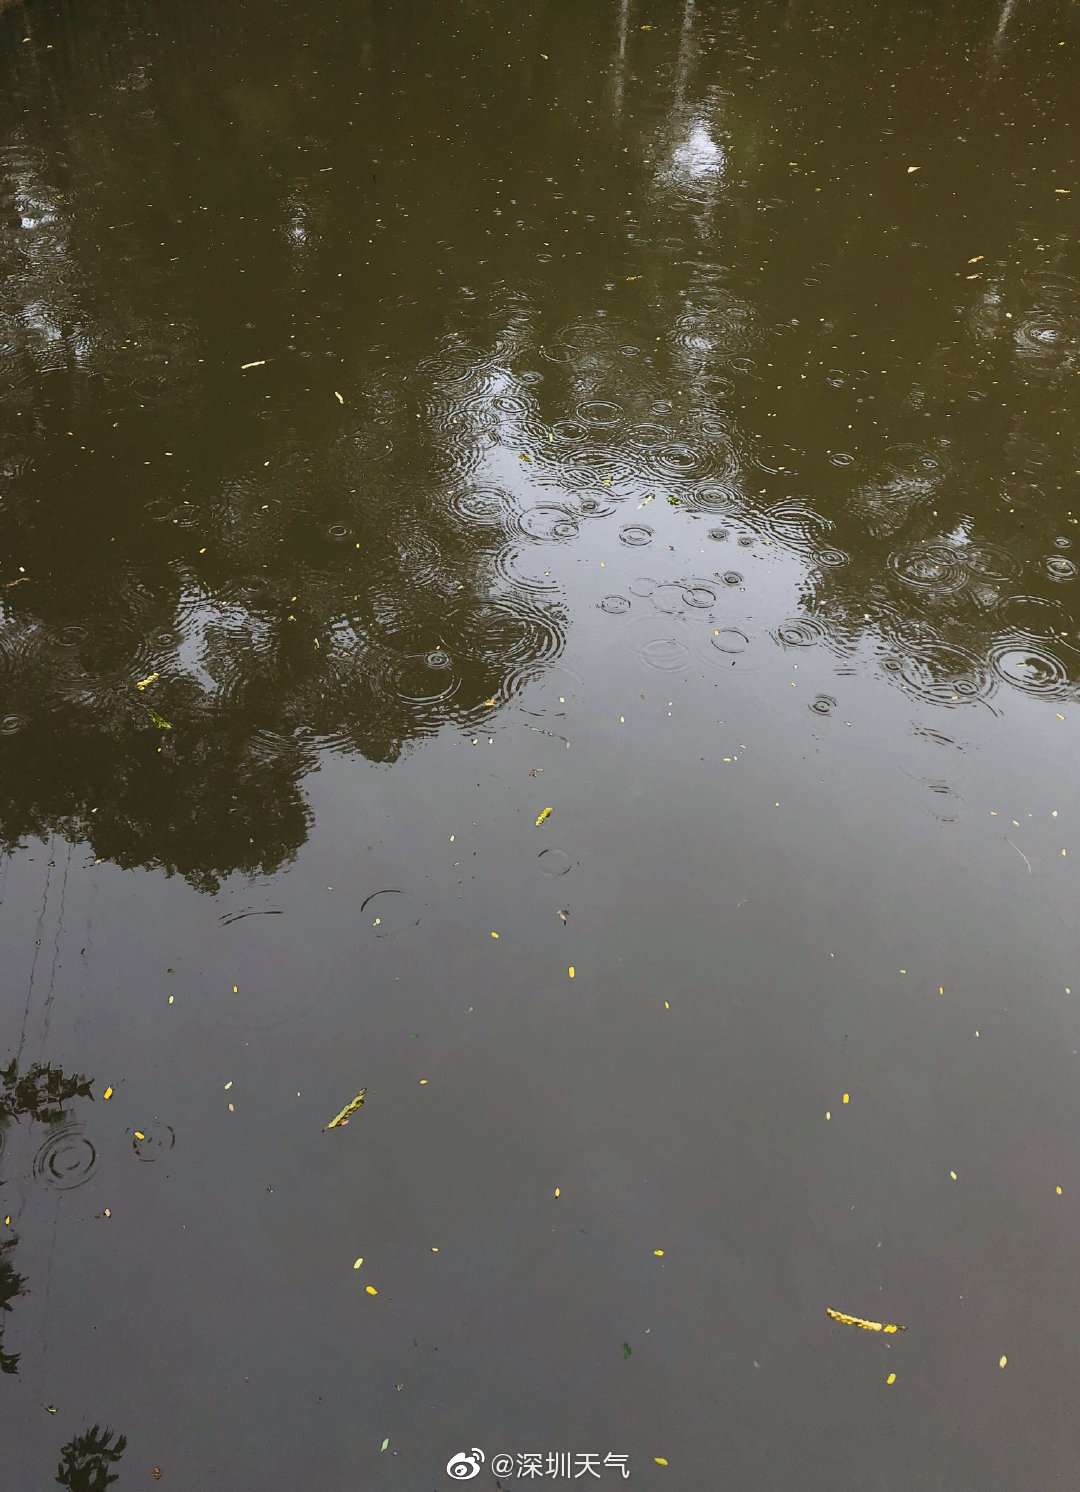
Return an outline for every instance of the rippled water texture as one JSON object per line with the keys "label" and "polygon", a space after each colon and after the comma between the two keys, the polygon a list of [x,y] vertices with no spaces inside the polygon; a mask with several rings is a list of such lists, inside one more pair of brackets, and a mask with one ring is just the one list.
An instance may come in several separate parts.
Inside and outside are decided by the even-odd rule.
{"label": "rippled water texture", "polygon": [[[1079,13],[1061,0],[867,6],[702,0],[328,5],[0,3],[0,1487],[137,1486],[292,1489],[443,1487],[450,1458],[483,1453],[477,1484],[527,1485],[534,1452],[549,1480],[622,1481],[675,1488],[991,1492],[1074,1487],[1080,1215],[1077,710],[1080,681]],[[829,1312],[908,1329],[863,1331]]]}

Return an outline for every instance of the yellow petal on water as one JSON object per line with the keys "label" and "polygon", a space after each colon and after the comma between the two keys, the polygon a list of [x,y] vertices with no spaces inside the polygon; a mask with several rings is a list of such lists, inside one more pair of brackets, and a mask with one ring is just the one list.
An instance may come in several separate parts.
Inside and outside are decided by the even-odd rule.
{"label": "yellow petal on water", "polygon": [[107,1101],[112,1097],[114,1089],[110,1085],[105,1091],[102,1098]]}
{"label": "yellow petal on water", "polygon": [[498,940],[499,936],[498,932],[492,931],[491,936],[493,939]]}
{"label": "yellow petal on water", "polygon": [[841,1323],[855,1326],[865,1330],[892,1334],[908,1329],[902,1326],[871,1321],[865,1319],[839,1312],[831,1308],[826,1308],[829,1317]]}
{"label": "yellow petal on water", "polygon": [[139,691],[143,690],[150,684],[159,678],[159,672],[154,672],[145,678],[136,682],[135,686]]}
{"label": "yellow petal on water", "polygon": [[379,1292],[373,1286],[369,1285],[366,1288],[366,1293],[372,1296],[376,1296]]}
{"label": "yellow petal on water", "polygon": [[[666,1458],[660,1457],[654,1457],[655,1464],[663,1466],[667,1466],[669,1464]],[[641,28],[645,30],[650,28]]]}
{"label": "yellow petal on water", "polygon": [[654,1255],[661,1258],[664,1254],[664,1250],[660,1249],[654,1250]]}
{"label": "yellow petal on water", "polygon": [[353,1265],[353,1269],[356,1270],[360,1269],[363,1263],[363,1257],[358,1257],[355,1261]]}
{"label": "yellow petal on water", "polygon": [[1063,1194],[1061,1185],[1057,1185],[1055,1188],[1056,1194],[1060,1196]]}
{"label": "yellow petal on water", "polygon": [[891,1385],[895,1383],[896,1379],[896,1375],[894,1371],[888,1375],[886,1380],[887,1384]]}
{"label": "yellow petal on water", "polygon": [[227,1091],[233,1086],[233,1080],[229,1080],[224,1086],[224,1090]]}
{"label": "yellow petal on water", "polygon": [[911,174],[921,169],[919,166],[909,166],[907,169],[907,174]]}
{"label": "yellow petal on water", "polygon": [[366,1088],[362,1088],[356,1097],[339,1112],[328,1124],[325,1128],[328,1129],[345,1125],[350,1117],[364,1104],[366,1093]]}
{"label": "yellow petal on water", "polygon": [[972,264],[977,263],[983,260],[985,256],[980,254],[972,257],[968,259],[967,263]]}
{"label": "yellow petal on water", "polygon": [[425,1079],[419,1080],[419,1084],[422,1086],[427,1084],[429,1080]]}
{"label": "yellow petal on water", "polygon": [[555,1198],[558,1198],[560,1196],[561,1188],[557,1186],[554,1191]]}
{"label": "yellow petal on water", "polygon": [[950,1176],[954,1181],[958,1179],[955,1171],[950,1170]]}
{"label": "yellow petal on water", "polygon": [[850,1094],[845,1093],[842,1100],[844,1104],[848,1104],[850,1099]]}
{"label": "yellow petal on water", "polygon": [[146,1137],[144,1133],[139,1131],[134,1131],[134,1138],[139,1141],[143,1141]]}
{"label": "yellow petal on water", "polygon": [[540,827],[553,812],[553,807],[549,806],[543,809],[536,820],[536,826]]}
{"label": "yellow petal on water", "polygon": [[575,978],[575,966],[569,966],[568,973],[570,979]]}
{"label": "yellow petal on water", "polygon": [[1004,1355],[1002,1355],[999,1360],[999,1368],[1004,1369],[1007,1363],[1007,1357]]}
{"label": "yellow petal on water", "polygon": [[334,392],[337,399],[339,403],[343,405],[345,401],[343,397],[339,392],[335,390]]}
{"label": "yellow petal on water", "polygon": [[664,1003],[665,1005],[665,1009],[670,1009],[670,1005],[668,1001],[666,999]]}
{"label": "yellow petal on water", "polygon": [[241,371],[265,365],[266,360],[257,360],[241,365]]}

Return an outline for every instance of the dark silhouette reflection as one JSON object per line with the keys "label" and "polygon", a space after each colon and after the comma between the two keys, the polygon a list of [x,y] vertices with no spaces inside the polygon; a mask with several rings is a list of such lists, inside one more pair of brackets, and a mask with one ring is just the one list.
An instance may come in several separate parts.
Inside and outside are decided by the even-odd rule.
{"label": "dark silhouette reflection", "polygon": [[95,1425],[62,1447],[56,1480],[59,1484],[76,1492],[99,1492],[110,1484],[119,1480],[118,1474],[110,1470],[122,1457],[127,1444],[126,1437]]}
{"label": "dark silhouette reflection", "polygon": [[[66,9],[35,10],[35,47],[14,46],[0,132],[0,844],[57,831],[122,866],[159,866],[211,891],[231,872],[267,872],[290,860],[308,832],[302,781],[327,746],[390,764],[425,734],[482,720],[560,652],[566,629],[553,555],[630,498],[668,497],[694,519],[731,524],[802,563],[801,609],[821,637],[851,654],[865,640],[904,687],[943,704],[1011,688],[1060,697],[1080,680],[1070,514],[1049,497],[1072,481],[1080,279],[1054,194],[1018,196],[1016,181],[1053,176],[1053,148],[1020,51],[1003,57],[993,100],[928,12],[897,20],[837,8],[765,6],[739,20],[708,0],[684,0],[670,32],[644,34],[620,0],[603,16],[556,16],[565,41],[557,91],[520,36],[495,40],[481,11],[432,49],[399,12],[325,21],[296,49],[289,14],[267,13],[265,36],[215,12],[214,45],[221,62],[193,109],[182,59],[205,45],[197,12],[157,15],[154,26],[98,31]],[[910,159],[921,126],[915,75],[930,61],[961,123],[937,144],[934,174]],[[424,49],[426,81],[402,149],[393,69],[405,39]],[[880,88],[861,65],[871,29],[890,25],[900,88]],[[613,112],[595,114],[594,35],[612,59]],[[448,137],[441,100],[466,72],[472,87]],[[1008,140],[987,126],[1006,93],[1019,123]],[[64,81],[39,111],[43,47]],[[987,46],[986,26],[953,16],[972,49]],[[557,13],[542,5],[521,23],[543,35]],[[569,119],[586,131],[588,155],[564,145]],[[334,66],[347,42],[362,86]],[[974,184],[964,214],[955,208],[958,182]]]}
{"label": "dark silhouette reflection", "polygon": [[[92,1098],[92,1080],[80,1074],[66,1074],[59,1068],[36,1062],[20,1075],[17,1057],[0,1070],[0,1163],[3,1158],[5,1131],[8,1122],[25,1118],[52,1127],[64,1118],[66,1105],[76,1098]],[[93,1150],[72,1131],[65,1138],[70,1142],[74,1136],[75,1145],[69,1152],[69,1166],[57,1165],[57,1155],[44,1148],[39,1154],[42,1164],[35,1172],[65,1185],[78,1180],[80,1166],[85,1171],[85,1156]],[[0,1310],[10,1312],[13,1299],[24,1293],[26,1281],[14,1268],[11,1257],[17,1243],[17,1235],[0,1239]],[[10,1374],[17,1373],[18,1355],[3,1350],[4,1320],[0,1315],[0,1371]]]}
{"label": "dark silhouette reflection", "polygon": [[[12,1264],[10,1256],[17,1242],[17,1237],[12,1237],[0,1242],[0,1311],[11,1312],[13,1300],[24,1292],[25,1279],[17,1273]],[[0,1315],[0,1372],[7,1374],[16,1374],[20,1354],[6,1352],[3,1347],[3,1317]]]}
{"label": "dark silhouette reflection", "polygon": [[0,1073],[3,1089],[0,1095],[0,1117],[29,1118],[41,1123],[52,1123],[63,1117],[64,1106],[76,1097],[92,1098],[92,1080],[80,1075],[66,1075],[60,1068],[35,1063],[23,1075],[19,1076],[17,1059],[13,1059]]}

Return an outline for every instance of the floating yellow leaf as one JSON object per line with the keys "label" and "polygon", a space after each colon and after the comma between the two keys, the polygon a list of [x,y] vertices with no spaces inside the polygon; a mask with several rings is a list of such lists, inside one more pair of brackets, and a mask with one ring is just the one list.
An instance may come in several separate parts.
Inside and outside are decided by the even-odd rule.
{"label": "floating yellow leaf", "polygon": [[493,939],[498,940],[499,936],[498,932],[492,931],[491,936]]}
{"label": "floating yellow leaf", "polygon": [[887,1384],[891,1385],[895,1383],[896,1379],[896,1375],[894,1371],[888,1375],[886,1380]]}
{"label": "floating yellow leaf", "polygon": [[[112,1097],[114,1089],[110,1085],[105,1091],[102,1098],[107,1101]],[[1060,1188],[1058,1188],[1059,1194],[1060,1192]]]}
{"label": "floating yellow leaf", "polygon": [[845,1093],[842,1100],[844,1104],[848,1104],[850,1100],[850,1094]]}
{"label": "floating yellow leaf", "polygon": [[345,1125],[349,1119],[364,1103],[366,1094],[366,1088],[362,1088],[356,1097],[339,1112],[329,1123],[325,1128],[328,1129]]}
{"label": "floating yellow leaf", "polygon": [[241,371],[265,365],[266,360],[257,360],[241,365]]}
{"label": "floating yellow leaf", "polygon": [[[654,1457],[655,1464],[663,1466],[667,1466],[669,1464],[666,1458],[658,1457]],[[650,29],[648,28],[641,28],[644,29]]]}
{"label": "floating yellow leaf", "polygon": [[366,1287],[366,1293],[372,1296],[376,1296],[379,1292],[372,1286],[370,1285]]}
{"label": "floating yellow leaf", "polygon": [[343,397],[339,392],[335,390],[335,396],[339,403],[343,405],[345,401]]}
{"label": "floating yellow leaf", "polygon": [[146,1137],[144,1133],[139,1131],[134,1131],[134,1138],[139,1141],[143,1141]]}
{"label": "floating yellow leaf", "polygon": [[554,1195],[557,1199],[560,1195],[560,1191],[561,1191],[560,1187],[556,1187],[554,1191]]}
{"label": "floating yellow leaf", "polygon": [[360,1257],[355,1260],[353,1267],[354,1270],[358,1270],[362,1266],[363,1262],[363,1257]]}
{"label": "floating yellow leaf", "polygon": [[866,1330],[890,1334],[905,1330],[906,1327],[867,1320],[839,1312],[827,1307],[827,1313],[829,1317],[841,1323],[855,1326]]}
{"label": "floating yellow leaf", "polygon": [[575,966],[569,966],[568,973],[570,979],[575,978]]}
{"label": "floating yellow leaf", "polygon": [[159,672],[154,672],[145,678],[136,682],[135,686],[139,691],[143,690],[150,684],[159,678]]}
{"label": "floating yellow leaf", "polygon": [[1004,1355],[1002,1355],[999,1360],[999,1368],[1004,1369],[1007,1363],[1007,1357]]}
{"label": "floating yellow leaf", "polygon": [[536,820],[536,826],[540,827],[553,812],[553,807],[549,806],[543,809]]}
{"label": "floating yellow leaf", "polygon": [[661,1258],[664,1254],[664,1250],[660,1249],[654,1249],[654,1255]]}

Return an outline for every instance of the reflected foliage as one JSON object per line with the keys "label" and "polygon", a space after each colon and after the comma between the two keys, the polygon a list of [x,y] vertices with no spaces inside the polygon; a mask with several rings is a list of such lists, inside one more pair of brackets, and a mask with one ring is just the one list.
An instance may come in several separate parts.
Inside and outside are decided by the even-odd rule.
{"label": "reflected foliage", "polygon": [[[10,46],[0,114],[0,844],[58,831],[121,866],[158,866],[213,891],[227,874],[269,872],[294,856],[309,828],[302,783],[327,747],[389,765],[425,735],[476,726],[558,656],[568,624],[559,596],[567,553],[590,528],[615,541],[619,507],[668,496],[687,518],[682,541],[697,554],[708,524],[791,562],[802,617],[827,647],[867,661],[929,704],[1072,696],[1080,679],[1080,629],[1072,512],[1080,357],[1076,207],[1052,188],[1065,99],[1033,85],[1032,56],[1063,18],[1056,9],[1018,11],[998,35],[983,14],[776,3],[744,12],[686,0],[653,32],[622,4],[568,14],[541,2],[494,36],[486,10],[466,6],[444,30],[380,5],[307,17],[303,49],[294,45],[295,8],[267,6],[258,36],[241,16],[189,8],[164,15],[148,0],[109,22],[65,6],[34,10],[33,46]],[[418,89],[406,143],[400,133],[401,57]],[[558,72],[541,64],[536,40],[557,30],[564,40]],[[953,124],[926,135],[926,88]],[[868,51],[890,56],[890,87],[864,65]],[[713,550],[708,579],[743,573]],[[195,61],[210,43],[220,63],[210,76]],[[0,18],[9,41],[24,22]]]}
{"label": "reflected foliage", "polygon": [[0,1094],[0,1116],[27,1117],[42,1123],[54,1122],[63,1116],[64,1106],[76,1097],[92,1099],[92,1080],[78,1074],[67,1075],[58,1067],[35,1063],[20,1077],[17,1060],[13,1059],[0,1073],[3,1088]]}
{"label": "reflected foliage", "polygon": [[[12,1264],[10,1256],[17,1242],[17,1237],[12,1237],[0,1242],[0,1311],[11,1312],[13,1300],[24,1292],[25,1279],[17,1273]],[[3,1318],[0,1316],[0,1372],[7,1374],[16,1374],[20,1354],[6,1352],[3,1347]]]}
{"label": "reflected foliage", "polygon": [[[0,1160],[4,1149],[4,1128],[9,1120],[25,1118],[51,1126],[64,1117],[65,1106],[76,1098],[92,1098],[92,1080],[78,1074],[67,1075],[59,1067],[35,1063],[20,1075],[17,1059],[12,1059],[0,1072]],[[0,1240],[0,1310],[10,1312],[14,1298],[24,1293],[26,1281],[14,1268],[11,1256],[19,1239],[13,1235]],[[19,1354],[3,1351],[3,1318],[0,1316],[0,1371],[9,1374],[17,1373]]]}
{"label": "reflected foliage", "polygon": [[60,1460],[55,1481],[74,1492],[100,1492],[110,1484],[119,1480],[119,1475],[110,1469],[120,1461],[126,1448],[126,1437],[95,1425],[62,1447]]}

